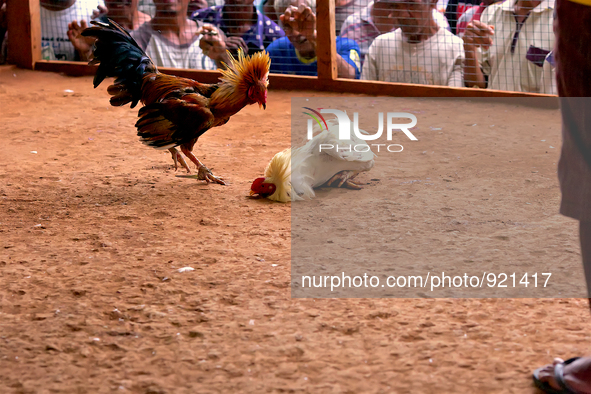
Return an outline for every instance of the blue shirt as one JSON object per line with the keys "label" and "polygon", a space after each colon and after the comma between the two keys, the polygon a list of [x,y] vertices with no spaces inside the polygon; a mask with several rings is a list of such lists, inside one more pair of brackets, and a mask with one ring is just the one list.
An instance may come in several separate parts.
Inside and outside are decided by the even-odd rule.
{"label": "blue shirt", "polygon": [[[265,49],[269,45],[278,39],[285,36],[283,30],[274,22],[255,8],[257,19],[257,23],[252,25],[250,29],[245,34],[241,36],[248,46],[250,55]],[[231,8],[225,11],[223,6],[215,6],[199,10],[192,15],[191,19],[200,21],[211,24],[221,29],[224,33],[228,34],[228,26],[224,17],[224,10],[226,13],[226,18],[232,17]]]}
{"label": "blue shirt", "polygon": [[[317,62],[315,58],[308,62],[297,54],[295,48],[286,36],[277,40],[267,47],[267,51],[271,58],[271,64],[270,73],[291,74],[313,76],[317,76]],[[359,80],[360,74],[360,59],[359,55],[360,51],[359,45],[353,40],[342,37],[336,37],[336,49],[338,54],[346,61],[355,68],[355,78]]]}

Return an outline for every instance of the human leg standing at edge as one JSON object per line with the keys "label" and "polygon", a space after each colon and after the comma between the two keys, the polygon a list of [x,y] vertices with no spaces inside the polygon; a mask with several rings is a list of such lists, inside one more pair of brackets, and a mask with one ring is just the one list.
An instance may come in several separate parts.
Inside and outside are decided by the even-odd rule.
{"label": "human leg standing at edge", "polygon": [[[588,290],[589,304],[591,309],[591,49],[591,0],[556,0],[556,15],[555,26],[556,42],[555,51],[557,83],[563,121],[563,144],[558,169],[562,197],[560,211],[564,215],[578,220],[582,259]],[[591,394],[591,356],[564,360],[556,358],[553,363],[536,370],[533,377],[536,386],[546,393],[583,394]]]}

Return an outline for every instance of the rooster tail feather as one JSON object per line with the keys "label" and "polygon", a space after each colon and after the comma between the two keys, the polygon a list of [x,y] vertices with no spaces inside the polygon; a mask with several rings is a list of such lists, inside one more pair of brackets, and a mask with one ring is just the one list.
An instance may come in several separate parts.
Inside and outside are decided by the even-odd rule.
{"label": "rooster tail feather", "polygon": [[131,35],[122,27],[110,19],[106,23],[91,21],[94,26],[86,29],[82,32],[83,36],[97,38],[92,51],[94,58],[88,63],[94,65],[99,64],[93,83],[95,88],[107,77],[116,77],[115,83],[108,90],[112,96],[111,101],[112,106],[120,106],[131,102],[131,108],[135,107],[141,98],[141,90],[144,73],[158,73],[157,68],[150,58],[140,47]]}
{"label": "rooster tail feather", "polygon": [[138,114],[140,117],[135,126],[138,130],[138,135],[142,143],[157,149],[168,149],[179,145],[174,140],[172,135],[177,130],[174,124],[163,116],[160,110],[161,104],[152,104],[141,108]]}

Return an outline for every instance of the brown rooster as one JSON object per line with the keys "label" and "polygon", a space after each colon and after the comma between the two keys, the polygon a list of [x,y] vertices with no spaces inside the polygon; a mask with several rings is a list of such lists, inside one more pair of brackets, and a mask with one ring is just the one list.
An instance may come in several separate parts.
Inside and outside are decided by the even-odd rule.
{"label": "brown rooster", "polygon": [[91,22],[94,26],[83,31],[82,35],[97,38],[93,50],[94,59],[89,64],[100,64],[93,81],[95,89],[106,77],[116,77],[114,84],[108,87],[111,106],[121,106],[130,103],[133,109],[140,101],[145,105],[138,113],[139,119],[136,124],[141,142],[157,149],[167,149],[171,152],[176,168],[179,162],[190,173],[189,167],[176,147],[180,146],[181,151],[198,167],[197,179],[225,184],[221,178],[216,176],[196,158],[192,151],[199,137],[212,127],[220,126],[228,122],[229,118],[247,105],[257,103],[264,109],[266,108],[268,77],[271,60],[266,52],[260,52],[251,56],[245,56],[240,50],[237,59],[229,55],[230,61],[225,70],[218,70],[223,74],[218,84],[203,84],[193,80],[159,73],[156,66],[126,30],[110,19],[108,23]]}

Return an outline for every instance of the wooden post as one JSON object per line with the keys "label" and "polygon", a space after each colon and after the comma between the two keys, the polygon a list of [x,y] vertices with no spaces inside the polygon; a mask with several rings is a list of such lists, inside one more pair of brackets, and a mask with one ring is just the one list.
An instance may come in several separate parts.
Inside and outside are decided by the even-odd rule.
{"label": "wooden post", "polygon": [[338,77],[336,57],[335,10],[335,0],[319,0],[316,4],[317,20],[316,24],[317,32],[317,49],[316,47],[318,77],[320,81],[333,80]]}
{"label": "wooden post", "polygon": [[36,62],[41,60],[41,35],[40,12],[40,4],[39,0],[7,0],[8,47],[8,62],[27,69],[33,69]]}

